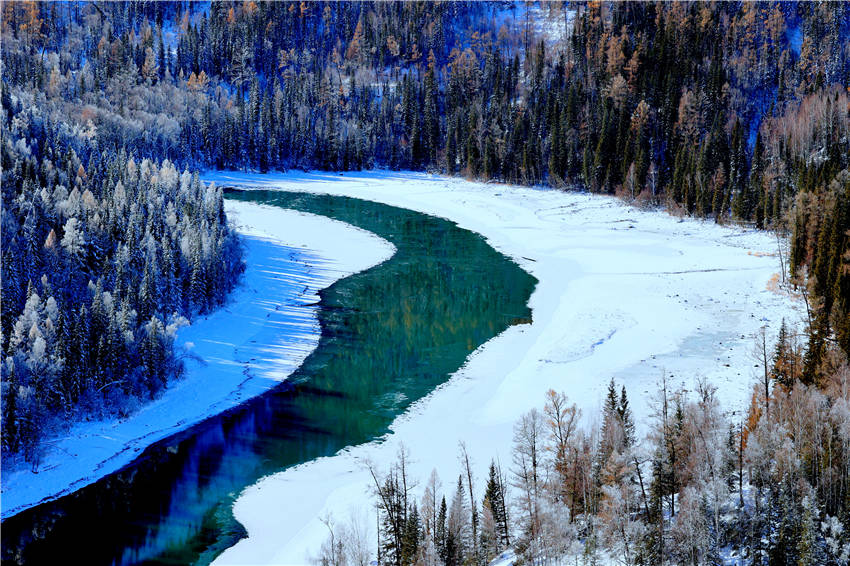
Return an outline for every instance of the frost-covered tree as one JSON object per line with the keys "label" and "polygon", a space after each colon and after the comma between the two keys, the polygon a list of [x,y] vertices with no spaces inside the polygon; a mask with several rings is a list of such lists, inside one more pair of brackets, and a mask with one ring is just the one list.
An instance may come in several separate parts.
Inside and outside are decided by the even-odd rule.
{"label": "frost-covered tree", "polygon": [[[180,185],[176,166],[167,161],[158,164],[144,158],[139,166],[125,155],[97,154],[72,134],[52,131],[53,146],[37,161],[28,144],[5,144],[0,150],[3,163],[3,343],[3,412],[2,447],[5,455],[18,454],[36,463],[40,439],[68,421],[94,414],[124,413],[132,397],[153,397],[172,379],[179,376],[182,369],[173,350],[173,323],[221,303],[242,270],[238,240],[225,220],[221,190],[203,187],[197,177],[185,172]],[[4,139],[37,139],[51,123],[43,120],[35,108],[20,105],[18,115],[29,119],[3,122]],[[195,259],[173,252],[187,236],[199,243]],[[89,152],[86,168],[77,151]],[[132,198],[125,187],[133,187]]]}

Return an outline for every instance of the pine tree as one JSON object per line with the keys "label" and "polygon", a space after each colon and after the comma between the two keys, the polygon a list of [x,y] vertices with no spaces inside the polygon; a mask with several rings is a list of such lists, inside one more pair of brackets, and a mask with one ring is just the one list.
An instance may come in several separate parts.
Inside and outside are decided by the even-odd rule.
{"label": "pine tree", "polygon": [[612,377],[609,383],[603,411],[603,421],[600,433],[600,446],[598,451],[600,460],[599,466],[602,467],[614,450],[618,450],[623,440],[623,430],[619,416],[620,400],[616,392],[615,382]]}
{"label": "pine tree", "polygon": [[[484,499],[482,505],[493,519],[493,532],[488,536],[494,536],[493,540],[488,540],[489,546],[496,552],[510,545],[508,512],[507,510],[505,488],[499,471],[494,461],[491,461]],[[488,545],[484,545],[485,549]]]}
{"label": "pine tree", "polygon": [[447,507],[445,497],[442,496],[435,529],[435,541],[437,548],[438,554],[443,563],[447,563],[449,550],[448,545]]}
{"label": "pine tree", "polygon": [[202,313],[206,311],[206,295],[204,287],[204,272],[201,255],[200,243],[196,243],[193,247],[191,261],[191,277],[189,281],[189,288],[187,308],[190,312],[195,311]]}
{"label": "pine tree", "polygon": [[789,389],[793,386],[795,377],[793,370],[793,356],[790,348],[788,330],[785,320],[783,317],[778,335],[773,358],[772,378],[777,382]]}
{"label": "pine tree", "polygon": [[632,416],[627,397],[625,386],[622,386],[619,402],[617,409],[617,415],[623,431],[623,444],[624,448],[628,448],[634,445],[636,440],[635,424]]}
{"label": "pine tree", "polygon": [[0,387],[0,392],[2,392],[2,404],[0,404],[0,415],[2,419],[2,427],[0,427],[0,433],[2,433],[2,441],[3,449],[11,453],[17,452],[19,443],[19,435],[17,426],[18,385],[15,376],[15,365],[13,360],[10,360],[5,363],[4,379]]}
{"label": "pine tree", "polygon": [[407,514],[407,519],[405,522],[400,561],[405,565],[414,564],[418,557],[420,549],[421,527],[418,510],[415,504],[412,504]]}
{"label": "pine tree", "polygon": [[818,553],[816,537],[817,535],[817,512],[810,497],[805,497],[802,502],[802,515],[800,519],[799,532],[796,537],[797,541],[796,547],[797,563],[799,566],[824,563],[816,558]]}
{"label": "pine tree", "polygon": [[435,73],[436,60],[432,50],[429,54],[428,69],[425,76],[424,87],[424,122],[423,127],[425,152],[427,156],[426,165],[433,166],[437,161],[437,156],[440,146],[440,117],[438,103],[438,88]]}

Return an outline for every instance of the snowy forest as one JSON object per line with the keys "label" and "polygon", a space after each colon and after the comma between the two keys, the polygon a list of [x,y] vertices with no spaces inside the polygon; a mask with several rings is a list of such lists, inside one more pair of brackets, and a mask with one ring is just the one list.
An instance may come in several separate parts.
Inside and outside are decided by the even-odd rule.
{"label": "snowy forest", "polygon": [[[3,462],[22,460],[37,468],[42,440],[74,421],[132,412],[181,375],[184,353],[172,346],[177,328],[223,304],[243,270],[241,245],[224,212],[222,191],[201,184],[197,170],[416,170],[490,181],[615,195],[637,206],[770,230],[790,242],[781,277],[806,304],[804,327],[783,326],[775,345],[761,339],[762,376],[747,413],[733,418],[719,407],[710,383],[691,393],[661,380],[655,418],[636,427],[625,394],[612,383],[597,427],[580,428],[579,409],[555,391],[517,423],[512,463],[494,463],[486,483],[466,474],[442,491],[435,472],[420,502],[407,495],[419,478],[406,478],[404,452],[391,470],[372,470],[381,530],[379,564],[486,564],[508,549],[529,563],[708,564],[738,558],[747,564],[848,564],[850,560],[850,86],[850,2],[229,2],[133,2],[4,2],[2,6],[2,387],[0,393]],[[328,564],[366,564],[370,560],[347,525],[330,526],[332,534],[318,561]]]}
{"label": "snowy forest", "polygon": [[2,350],[2,446],[5,464],[20,456],[37,471],[42,440],[76,420],[113,415],[125,415],[181,374],[183,361],[172,345],[175,331],[192,317],[220,305],[242,271],[240,243],[224,217],[222,191],[203,187],[196,174],[179,170],[166,159],[128,156],[124,146],[111,147],[102,141],[110,128],[87,119],[81,125],[77,109],[59,104],[61,96],[46,102],[38,81],[18,83],[10,77],[11,60],[20,60],[33,69],[40,57],[34,49],[50,36],[48,26],[62,24],[42,13],[49,6],[8,4],[4,4],[2,108]]}
{"label": "snowy forest", "polygon": [[[77,138],[92,137],[101,153],[171,161],[181,168],[304,169],[344,170],[379,167],[433,171],[479,179],[588,189],[723,222],[750,222],[791,236],[790,274],[811,283],[816,304],[807,377],[811,382],[832,332],[845,353],[850,351],[850,281],[845,270],[850,222],[847,169],[850,164],[850,3],[478,3],[214,2],[207,4],[129,2],[98,4],[8,2],[3,6],[4,106],[11,115],[9,100],[38,108],[35,126],[43,139],[54,139],[65,122]],[[540,33],[534,23],[541,20],[564,32]]]}
{"label": "snowy forest", "polygon": [[[700,381],[695,392],[672,386],[671,376],[661,375],[646,438],[638,438],[626,391],[611,380],[601,413],[590,420],[598,425],[582,429],[582,412],[564,393],[548,392],[542,409],[532,409],[515,424],[511,462],[491,461],[488,478],[475,478],[463,443],[458,458],[463,473],[444,487],[436,468],[428,479],[413,477],[406,471],[416,447],[403,447],[390,470],[371,469],[379,526],[378,564],[489,564],[506,555],[523,564],[702,564],[837,565],[849,563],[850,547],[846,529],[850,454],[850,408],[846,392],[850,375],[846,367],[822,388],[787,383],[788,351],[781,341],[768,360],[769,376],[775,384],[767,397],[757,384],[749,410],[737,420],[723,411],[712,385]],[[371,561],[362,523],[355,517],[325,520],[331,535],[318,552],[315,563],[330,565],[365,565]]]}

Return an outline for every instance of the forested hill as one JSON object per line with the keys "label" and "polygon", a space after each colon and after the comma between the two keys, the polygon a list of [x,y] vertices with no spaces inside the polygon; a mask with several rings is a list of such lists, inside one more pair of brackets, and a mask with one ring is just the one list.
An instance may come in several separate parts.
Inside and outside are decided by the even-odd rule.
{"label": "forested hill", "polygon": [[[33,293],[47,299],[28,258],[42,253],[51,228],[61,245],[70,230],[60,202],[87,191],[104,210],[86,210],[102,224],[119,182],[143,212],[143,159],[171,161],[177,169],[213,167],[257,169],[315,168],[341,170],[377,167],[421,169],[515,183],[587,188],[722,221],[743,220],[792,234],[790,269],[801,283],[807,274],[812,298],[808,348],[800,377],[815,383],[833,344],[850,353],[850,265],[847,233],[850,227],[850,3],[668,3],[252,2],[3,3],[4,207],[17,236],[4,239],[4,258],[13,256],[28,272],[15,280],[13,309],[4,314],[4,352],[14,354],[7,332]],[[126,216],[105,227],[102,248],[85,267],[93,282],[126,231]],[[178,250],[179,229],[166,223],[171,232],[178,281],[190,272],[192,250]],[[158,186],[177,201],[196,190]],[[29,256],[11,252],[11,245],[30,246]],[[202,222],[203,213],[189,207],[192,222]],[[26,236],[27,217],[39,236]],[[163,232],[153,231],[151,240],[161,243]],[[128,172],[131,156],[138,171]]]}
{"label": "forested hill", "polygon": [[8,70],[13,67],[33,78],[43,63],[58,62],[71,52],[59,45],[51,52],[51,41],[63,22],[44,18],[48,5],[3,3],[2,164],[2,394],[1,404],[3,465],[15,465],[20,455],[37,471],[42,441],[73,421],[93,417],[123,416],[155,395],[183,370],[182,361],[173,347],[175,331],[193,317],[221,304],[243,270],[240,245],[225,216],[221,191],[204,188],[196,173],[182,172],[154,152],[127,154],[128,144],[119,142],[121,127],[101,122],[99,101],[64,103],[64,95],[39,79],[17,82]]}
{"label": "forested hill", "polygon": [[846,171],[850,160],[850,3],[756,3],[264,2],[160,3],[152,2],[27,4],[7,2],[4,6],[4,87],[39,109],[41,138],[55,137],[60,121],[51,115],[67,116],[69,127],[94,137],[99,151],[170,160],[180,166],[257,169],[315,168],[337,170],[369,168],[422,169],[515,183],[581,187],[725,221],[742,220],[792,233],[791,272],[817,275],[814,292],[822,299],[821,334],[834,330],[845,352],[850,351],[847,262],[849,220]]}

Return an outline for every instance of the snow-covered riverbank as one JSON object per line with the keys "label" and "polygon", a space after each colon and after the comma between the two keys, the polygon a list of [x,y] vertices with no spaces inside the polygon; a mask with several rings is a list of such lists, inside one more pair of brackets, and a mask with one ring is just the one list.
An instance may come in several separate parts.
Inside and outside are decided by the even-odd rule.
{"label": "snow-covered riverbank", "polygon": [[725,410],[740,410],[745,406],[758,371],[752,356],[754,334],[765,324],[774,335],[783,317],[796,324],[801,317],[788,297],[768,289],[771,278],[779,271],[776,240],[769,234],[674,218],[662,212],[642,212],[608,197],[479,183],[411,173],[376,172],[344,175],[295,173],[282,175],[211,174],[206,177],[221,184],[336,194],[368,199],[445,217],[485,236],[494,247],[511,257],[541,281],[531,299],[534,324],[512,327],[477,350],[453,379],[398,418],[385,441],[347,449],[332,457],[317,460],[267,478],[245,491],[234,506],[237,519],[247,527],[249,537],[221,555],[217,564],[304,564],[329,532],[320,519],[330,514],[341,524],[358,514],[368,542],[374,541],[374,510],[366,459],[385,469],[394,460],[401,442],[409,448],[414,461],[409,472],[422,486],[433,468],[456,475],[441,478],[447,492],[460,469],[457,459],[458,442],[465,441],[481,488],[491,456],[509,467],[513,422],[531,407],[541,407],[548,388],[564,391],[588,414],[600,406],[609,378],[625,384],[638,422],[649,415],[656,382],[664,370],[673,384],[692,385],[700,375],[716,385]]}
{"label": "snow-covered riverbank", "polygon": [[236,405],[275,386],[297,368],[318,343],[317,292],[341,278],[373,266],[391,257],[395,250],[392,244],[370,233],[325,217],[242,202],[226,201],[227,213],[240,229],[245,245],[246,273],[224,307],[178,331],[176,343],[192,356],[186,360],[186,377],[168,387],[162,396],[122,420],[78,424],[64,437],[48,445],[36,475],[26,466],[2,474],[2,511],[4,517],[51,498],[74,491],[126,465],[150,444]]}

